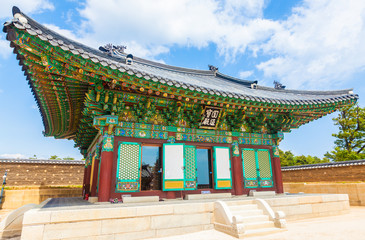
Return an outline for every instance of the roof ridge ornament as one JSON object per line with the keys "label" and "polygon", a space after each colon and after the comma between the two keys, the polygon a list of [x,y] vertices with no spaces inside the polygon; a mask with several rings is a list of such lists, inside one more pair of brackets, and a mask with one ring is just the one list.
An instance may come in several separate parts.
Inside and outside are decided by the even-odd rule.
{"label": "roof ridge ornament", "polygon": [[215,76],[218,71],[218,67],[216,67],[212,65],[208,65],[210,72],[211,70],[214,74]]}
{"label": "roof ridge ornament", "polygon": [[107,44],[99,47],[99,50],[111,56],[114,56],[123,57],[125,53],[124,51],[127,47],[123,45],[114,45],[110,43]]}
{"label": "roof ridge ornament", "polygon": [[286,86],[282,85],[280,82],[276,81],[272,82],[274,83],[274,88],[277,89],[285,89]]}

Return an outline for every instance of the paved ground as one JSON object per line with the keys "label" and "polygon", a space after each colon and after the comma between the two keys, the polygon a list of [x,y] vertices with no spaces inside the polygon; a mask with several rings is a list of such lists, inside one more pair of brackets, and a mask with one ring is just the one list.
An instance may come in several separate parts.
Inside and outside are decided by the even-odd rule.
{"label": "paved ground", "polygon": [[0,209],[0,221],[10,212],[13,210],[5,209]]}
{"label": "paved ground", "polygon": [[[288,222],[288,231],[278,233],[259,237],[249,237],[244,239],[253,240],[365,240],[365,207],[351,207],[350,213],[348,214],[329,217],[315,218]],[[154,238],[154,240],[232,240],[236,240],[238,239],[214,230],[208,230],[189,234],[160,238]]]}
{"label": "paved ground", "polygon": [[59,207],[63,207],[78,206],[92,205],[92,203],[87,202],[89,201],[84,200],[80,197],[73,197],[71,198],[67,197],[64,198],[53,198],[44,205],[43,208]]}

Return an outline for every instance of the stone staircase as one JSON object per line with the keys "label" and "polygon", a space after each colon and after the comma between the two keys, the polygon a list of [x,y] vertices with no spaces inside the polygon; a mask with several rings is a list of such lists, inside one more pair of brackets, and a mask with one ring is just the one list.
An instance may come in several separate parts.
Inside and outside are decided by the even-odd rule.
{"label": "stone staircase", "polygon": [[268,204],[263,199],[257,199],[253,200],[233,201],[216,201],[214,211],[215,221],[214,225],[215,229],[236,237],[241,238],[252,236],[256,236],[279,232],[284,230],[286,226],[285,215],[281,212],[274,213]]}

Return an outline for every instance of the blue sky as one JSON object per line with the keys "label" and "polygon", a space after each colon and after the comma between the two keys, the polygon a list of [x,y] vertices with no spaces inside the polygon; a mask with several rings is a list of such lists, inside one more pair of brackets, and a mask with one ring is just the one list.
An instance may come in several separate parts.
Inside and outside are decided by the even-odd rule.
{"label": "blue sky", "polygon": [[[208,63],[217,66],[222,73],[250,80],[258,80],[260,85],[273,86],[273,81],[277,80],[292,89],[330,90],[352,88],[360,97],[359,104],[363,106],[365,66],[365,1],[343,1],[317,0],[295,1],[236,0],[226,1],[204,0],[164,0],[144,1],[88,0],[80,1],[70,0],[62,1],[40,0],[5,0],[0,10],[0,20],[4,22],[12,18],[11,11],[12,6],[16,5],[25,13],[37,21],[70,38],[95,48],[108,43],[127,45],[127,53],[172,65],[197,69],[207,69]],[[42,159],[55,155],[80,159],[79,151],[73,148],[73,141],[56,139],[42,136],[43,127],[41,117],[28,84],[5,38],[5,34],[0,34],[0,157],[30,157],[34,155]],[[333,148],[334,138],[330,135],[338,131],[331,119],[338,114],[336,113],[305,125],[286,134],[280,146],[282,150],[290,150],[297,155],[314,155],[320,157]]]}

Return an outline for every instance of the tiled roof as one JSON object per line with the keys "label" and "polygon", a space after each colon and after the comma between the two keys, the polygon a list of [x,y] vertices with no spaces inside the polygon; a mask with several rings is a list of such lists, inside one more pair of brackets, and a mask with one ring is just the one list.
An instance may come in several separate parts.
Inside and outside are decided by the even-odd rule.
{"label": "tiled roof", "polygon": [[[134,57],[132,65],[127,65],[125,62],[126,53],[119,56],[112,56],[104,52],[89,47],[66,38],[38,23],[21,12],[18,8],[14,7],[13,12],[15,18],[10,22],[5,23],[4,31],[7,31],[6,26],[11,24],[20,29],[25,29],[29,34],[38,36],[42,41],[47,41],[54,46],[58,46],[64,50],[69,51],[86,59],[90,59],[95,63],[99,62],[104,66],[108,66],[112,69],[117,69],[122,72],[127,72],[128,74],[176,87],[180,87],[194,91],[208,93],[212,95],[255,101],[256,102],[267,102],[280,104],[299,105],[330,103],[351,99],[357,99],[358,95],[352,93],[352,89],[336,91],[304,91],[280,89],[271,88],[258,85],[256,89],[251,87],[256,81],[241,80],[230,76],[225,75],[219,72],[189,69],[171,66],[136,57]],[[26,19],[26,21],[19,19],[22,14]]]}
{"label": "tiled roof", "polygon": [[361,165],[365,165],[365,159],[361,160],[355,160],[338,162],[334,162],[317,164],[302,165],[294,166],[290,166],[282,167],[281,170],[284,171],[306,170],[311,169],[322,168],[339,167],[343,167]]}

